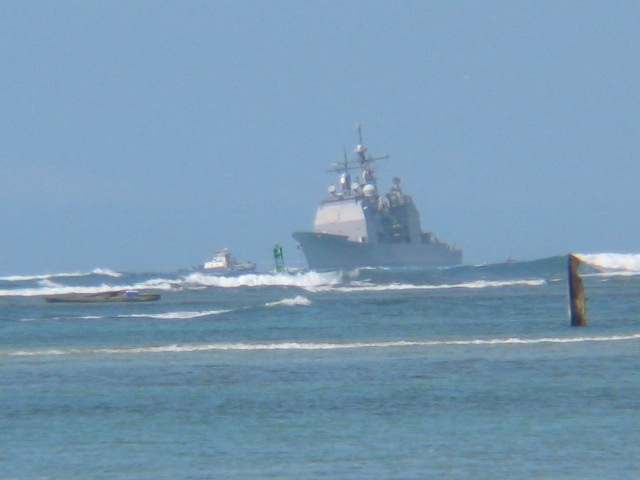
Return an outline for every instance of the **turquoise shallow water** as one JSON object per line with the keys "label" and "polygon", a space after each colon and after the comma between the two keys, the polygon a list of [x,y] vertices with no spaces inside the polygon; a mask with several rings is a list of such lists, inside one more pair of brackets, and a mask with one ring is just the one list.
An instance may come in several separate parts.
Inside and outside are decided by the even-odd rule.
{"label": "turquoise shallow water", "polygon": [[[448,478],[634,478],[640,474],[640,375],[637,368],[640,351],[640,276],[599,274],[586,277],[591,325],[583,330],[568,327],[564,258],[553,258],[532,262],[457,268],[437,271],[364,269],[356,272],[288,275],[267,274],[222,278],[190,273],[59,276],[31,279],[3,278],[0,282],[0,424],[4,446],[0,451],[0,479],[186,478]],[[121,287],[156,287],[163,295],[161,302],[135,305],[48,305],[40,294]]]}

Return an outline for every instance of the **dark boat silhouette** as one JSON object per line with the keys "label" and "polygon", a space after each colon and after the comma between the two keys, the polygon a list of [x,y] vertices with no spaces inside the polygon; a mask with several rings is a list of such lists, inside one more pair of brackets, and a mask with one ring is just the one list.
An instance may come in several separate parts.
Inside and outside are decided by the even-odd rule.
{"label": "dark boat silhouette", "polygon": [[115,302],[143,302],[156,301],[160,299],[160,295],[128,290],[121,290],[119,291],[114,291],[94,293],[77,293],[63,294],[44,296],[45,301],[51,303],[92,303]]}

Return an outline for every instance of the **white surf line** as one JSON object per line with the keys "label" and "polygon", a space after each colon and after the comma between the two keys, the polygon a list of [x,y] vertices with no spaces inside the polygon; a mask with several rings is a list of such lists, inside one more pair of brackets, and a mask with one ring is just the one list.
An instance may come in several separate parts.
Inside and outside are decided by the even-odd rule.
{"label": "white surf line", "polygon": [[155,313],[153,312],[110,315],[91,315],[62,317],[26,318],[19,319],[20,322],[25,322],[55,320],[86,320],[140,318],[168,320],[187,320],[197,318],[219,315],[242,310],[248,310],[253,308],[285,306],[308,306],[312,304],[310,300],[302,296],[297,296],[254,306],[244,306],[237,309],[227,309],[196,311],[175,311]]}
{"label": "white surf line", "polygon": [[311,272],[292,274],[283,273],[275,274],[247,274],[230,277],[210,275],[198,272],[187,275],[181,281],[186,287],[197,286],[227,288],[252,287],[280,286],[281,287],[298,287],[303,288],[324,285],[333,285],[338,284],[341,280],[341,274],[336,272],[319,273],[311,271]]}
{"label": "white surf line", "polygon": [[342,292],[346,293],[361,292],[416,290],[464,289],[476,289],[523,286],[528,286],[535,287],[545,285],[546,281],[542,279],[524,279],[520,280],[494,281],[480,280],[456,284],[426,284],[422,285],[414,284],[404,284],[396,283],[380,285],[378,284],[360,284],[353,286],[328,286],[306,287],[307,290],[315,293],[326,292]]}
{"label": "white surf line", "polygon": [[381,348],[421,347],[436,346],[470,346],[505,345],[567,344],[589,342],[607,342],[640,340],[640,333],[636,334],[590,337],[548,337],[529,339],[518,338],[455,340],[429,341],[399,341],[377,342],[329,343],[291,342],[257,344],[245,343],[193,344],[135,347],[86,349],[73,349],[24,350],[0,352],[0,356],[33,356],[87,354],[127,354],[150,353],[174,353],[220,351],[263,351],[286,350],[331,350]]}
{"label": "white surf line", "polygon": [[115,316],[118,318],[141,318],[164,319],[169,319],[182,320],[217,315],[234,311],[227,308],[227,310],[190,311],[181,311],[158,313],[149,313],[127,314],[122,314]]}
{"label": "white surf line", "polygon": [[93,275],[99,275],[117,278],[122,276],[122,274],[107,268],[96,268],[88,272],[64,272],[44,274],[24,275],[19,275],[1,276],[0,280],[7,281],[17,282],[48,279],[55,278],[64,278],[83,277]]}
{"label": "white surf line", "polygon": [[268,302],[263,305],[267,307],[284,306],[309,306],[312,302],[308,298],[301,296],[298,296],[290,298],[285,298],[281,300]]}
{"label": "white surf line", "polygon": [[99,293],[124,290],[158,290],[169,291],[178,288],[177,282],[167,279],[157,278],[159,279],[152,279],[135,284],[129,285],[112,285],[104,284],[97,286],[66,286],[53,283],[46,279],[42,281],[49,282],[47,286],[36,288],[10,289],[0,289],[0,297],[26,297],[76,293]]}

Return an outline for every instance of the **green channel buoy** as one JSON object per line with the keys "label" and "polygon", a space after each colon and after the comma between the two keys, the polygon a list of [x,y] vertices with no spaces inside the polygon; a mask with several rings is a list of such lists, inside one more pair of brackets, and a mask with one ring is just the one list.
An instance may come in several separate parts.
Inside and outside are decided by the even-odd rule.
{"label": "green channel buoy", "polygon": [[273,249],[273,253],[275,265],[276,272],[284,272],[285,270],[284,258],[283,253],[283,249],[281,245],[276,244]]}

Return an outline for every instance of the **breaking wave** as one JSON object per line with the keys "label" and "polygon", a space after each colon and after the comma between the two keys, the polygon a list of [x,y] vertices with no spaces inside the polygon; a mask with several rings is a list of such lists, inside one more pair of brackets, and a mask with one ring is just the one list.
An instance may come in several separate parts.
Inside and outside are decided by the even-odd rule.
{"label": "breaking wave", "polygon": [[90,354],[133,354],[156,353],[180,353],[218,351],[261,351],[294,350],[331,350],[350,349],[449,346],[517,345],[558,344],[566,344],[590,342],[608,342],[640,340],[640,334],[604,336],[576,337],[510,338],[428,341],[401,341],[333,343],[292,342],[270,343],[234,343],[165,345],[159,346],[85,349],[76,349],[18,350],[1,352],[0,355],[9,356],[34,356],[57,355]]}
{"label": "breaking wave", "polygon": [[103,275],[113,277],[121,277],[122,273],[118,272],[105,268],[97,268],[93,270],[92,270],[91,274],[98,275]]}
{"label": "breaking wave", "polygon": [[[137,283],[125,285],[113,285],[105,284],[90,286],[71,286],[59,284],[49,279],[41,279],[38,287],[10,289],[0,289],[0,297],[12,296],[25,297],[76,293],[87,294],[126,290],[158,290],[167,291],[185,288],[192,289],[200,289],[212,287],[227,288],[277,286],[282,287],[297,287],[312,292],[356,292],[406,290],[469,289],[491,288],[517,286],[540,286],[547,282],[542,279],[531,279],[496,281],[480,280],[463,283],[441,284],[424,284],[398,283],[382,284],[354,281],[340,285],[342,281],[342,274],[337,272],[322,273],[308,272],[297,274],[254,274],[231,277],[213,276],[200,273],[194,273],[180,279],[154,278]],[[266,304],[266,306],[285,305],[308,305],[312,302],[305,297],[297,296]]]}
{"label": "breaking wave", "polygon": [[160,313],[155,314],[151,313],[117,315],[118,318],[142,318],[165,319],[189,319],[217,315],[230,312],[233,310],[209,310],[207,311],[183,311]]}
{"label": "breaking wave", "polygon": [[329,286],[309,287],[309,290],[317,292],[327,291],[350,292],[381,291],[408,290],[422,290],[455,289],[459,288],[470,289],[475,289],[516,286],[540,286],[546,284],[546,281],[542,279],[532,279],[528,280],[491,281],[483,280],[479,280],[470,282],[455,284],[418,285],[414,284],[402,284],[396,283],[384,285],[368,284],[360,281],[357,285],[333,287]]}
{"label": "breaking wave", "polygon": [[[100,315],[83,315],[85,316],[69,317],[63,317],[61,316],[51,317],[50,320],[94,320],[108,318]],[[18,320],[21,322],[30,322],[47,320],[47,318],[23,318]]]}
{"label": "breaking wave", "polygon": [[17,282],[25,281],[42,280],[55,278],[74,277],[82,277],[94,275],[99,275],[117,278],[122,276],[122,274],[106,268],[96,268],[89,272],[67,272],[47,274],[27,275],[20,275],[4,276],[0,277],[0,280],[6,281]]}
{"label": "breaking wave", "polygon": [[0,290],[0,297],[15,296],[27,297],[76,293],[100,293],[113,291],[130,290],[171,290],[178,287],[177,283],[171,280],[158,278],[130,285],[110,285],[104,284],[96,286],[66,286],[58,284],[47,279],[42,280],[41,287],[37,288],[8,289]]}
{"label": "breaking wave", "polygon": [[[189,319],[217,315],[234,311],[232,310],[211,310],[207,311],[183,311],[159,313],[122,314],[113,316],[95,315],[88,315],[72,317],[52,317],[51,320],[97,320],[109,318],[142,318],[165,319]],[[22,322],[29,322],[39,320],[32,318],[19,319]]]}
{"label": "breaking wave", "polygon": [[320,273],[312,271],[306,273],[288,274],[284,273],[278,274],[248,274],[229,277],[209,275],[199,272],[190,274],[183,279],[184,283],[189,286],[198,286],[228,288],[247,287],[276,286],[287,286],[305,288],[311,288],[326,285],[334,285],[340,283],[342,274],[337,272]]}
{"label": "breaking wave", "polygon": [[287,298],[277,301],[269,302],[264,305],[268,307],[281,306],[309,306],[312,302],[308,298],[301,296],[297,296],[292,298]]}
{"label": "breaking wave", "polygon": [[356,271],[357,270],[362,271],[391,271],[392,269],[391,267],[373,266],[365,266],[363,267],[357,267]]}
{"label": "breaking wave", "polygon": [[592,274],[587,274],[587,276],[627,276],[640,275],[640,254],[598,253],[600,254],[577,254],[576,256],[585,263],[601,271],[600,273]]}

